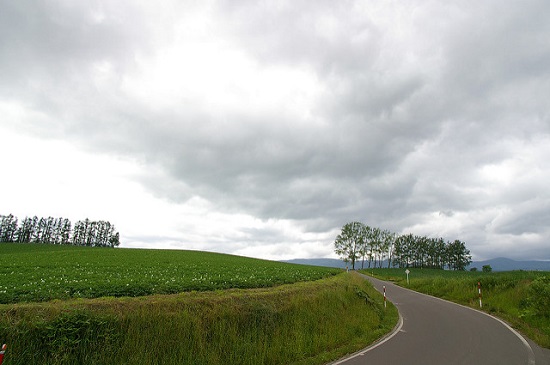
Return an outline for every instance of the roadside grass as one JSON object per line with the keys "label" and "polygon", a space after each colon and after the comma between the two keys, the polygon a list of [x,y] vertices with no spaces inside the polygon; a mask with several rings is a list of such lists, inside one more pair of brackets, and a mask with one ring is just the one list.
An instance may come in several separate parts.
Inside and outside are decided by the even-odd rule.
{"label": "roadside grass", "polygon": [[391,331],[399,318],[394,306],[384,309],[381,295],[361,278],[338,269],[297,265],[219,254],[193,251],[114,249],[32,244],[14,244],[0,243],[0,304],[0,338],[0,342],[9,344],[4,365],[41,363],[47,364],[322,364],[364,347]]}
{"label": "roadside grass", "polygon": [[56,299],[85,298],[94,298],[106,296],[120,297],[127,296],[133,297],[157,294],[173,294],[185,291],[203,291],[236,288],[250,288],[267,287],[298,282],[315,280],[338,274],[340,269],[299,265],[220,254],[196,251],[173,250],[115,249],[60,245],[0,243],[0,303],[38,302]]}
{"label": "roadside grass", "polygon": [[25,364],[210,364],[322,364],[362,348],[389,332],[395,326],[398,316],[396,308],[391,304],[384,310],[382,296],[365,280],[354,274],[342,273],[324,279],[268,288],[217,290],[204,292],[192,291],[178,294],[138,297],[56,300],[47,302],[7,304],[0,305],[0,341],[10,344],[4,365]]}
{"label": "roadside grass", "polygon": [[418,269],[410,268],[410,283],[407,284],[405,269],[369,269],[362,272],[381,279],[392,281],[399,285],[417,291],[478,309],[479,303],[477,283],[481,282],[482,292],[482,310],[501,318],[543,347],[550,348],[550,272],[528,271],[490,272],[491,273],[450,271],[427,269]]}

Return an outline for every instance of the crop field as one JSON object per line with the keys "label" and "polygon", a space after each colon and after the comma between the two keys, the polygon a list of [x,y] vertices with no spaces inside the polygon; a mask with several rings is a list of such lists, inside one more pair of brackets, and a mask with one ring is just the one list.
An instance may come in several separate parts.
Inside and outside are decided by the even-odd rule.
{"label": "crop field", "polygon": [[397,309],[390,303],[386,309],[381,295],[363,277],[337,269],[297,265],[219,254],[191,251],[147,250],[100,248],[31,244],[0,244],[0,343],[9,344],[4,365],[14,365],[34,363],[58,365],[73,364],[249,364],[274,364],[316,365],[326,363],[363,348],[390,331],[398,321]]}
{"label": "crop field", "polygon": [[479,309],[479,299],[477,283],[481,282],[482,298],[482,310],[502,318],[544,347],[550,348],[550,272],[534,271],[484,272],[449,271],[429,269],[416,269],[410,268],[409,281],[407,284],[405,269],[368,269],[363,272],[385,280],[390,280],[401,286],[475,308]]}
{"label": "crop field", "polygon": [[170,294],[189,291],[208,291],[233,288],[257,288],[320,279],[341,273],[340,269],[297,265],[219,254],[194,251],[127,249],[113,249],[55,245],[0,243],[0,304],[24,302],[39,302],[57,299],[138,296],[157,294]]}

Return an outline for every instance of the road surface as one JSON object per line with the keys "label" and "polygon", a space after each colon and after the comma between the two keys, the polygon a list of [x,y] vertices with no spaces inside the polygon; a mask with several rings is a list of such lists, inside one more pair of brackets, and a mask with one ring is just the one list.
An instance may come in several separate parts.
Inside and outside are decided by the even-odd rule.
{"label": "road surface", "polygon": [[484,313],[433,297],[417,293],[390,283],[367,277],[381,293],[385,284],[387,298],[396,305],[400,313],[401,321],[397,329],[382,341],[347,358],[332,363],[332,365],[363,365],[367,364],[416,365],[444,364],[449,365],[474,365],[478,364],[489,365],[550,365],[550,351],[539,347],[516,332],[503,322]]}

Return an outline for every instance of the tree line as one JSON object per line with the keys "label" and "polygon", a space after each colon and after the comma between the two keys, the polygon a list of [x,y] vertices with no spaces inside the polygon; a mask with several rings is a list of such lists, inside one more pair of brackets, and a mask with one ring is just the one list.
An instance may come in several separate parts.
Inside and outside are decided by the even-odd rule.
{"label": "tree line", "polygon": [[464,242],[457,240],[447,242],[442,238],[432,238],[410,234],[398,235],[389,231],[369,226],[359,222],[350,222],[343,226],[341,232],[336,238],[334,244],[336,254],[347,263],[351,263],[352,269],[355,269],[356,262],[361,261],[361,269],[365,268],[365,262],[371,268],[382,267],[383,263],[387,261],[387,267],[413,268],[430,268],[458,270],[464,270],[471,262],[470,252],[466,247]]}
{"label": "tree line", "polygon": [[90,221],[87,217],[85,220],[76,222],[73,226],[70,220],[66,218],[39,218],[35,216],[31,218],[27,217],[23,219],[20,223],[17,217],[11,215],[0,215],[0,242],[40,243],[100,247],[117,247],[120,243],[120,237],[113,224],[107,221]]}

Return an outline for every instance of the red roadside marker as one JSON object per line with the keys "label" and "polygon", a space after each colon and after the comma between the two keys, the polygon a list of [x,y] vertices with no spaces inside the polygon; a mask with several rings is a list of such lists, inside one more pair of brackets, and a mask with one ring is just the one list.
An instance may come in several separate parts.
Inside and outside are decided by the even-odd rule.
{"label": "red roadside marker", "polygon": [[481,309],[482,307],[482,299],[481,284],[482,283],[478,282],[478,287],[479,301],[479,305]]}
{"label": "red roadside marker", "polygon": [[3,344],[0,351],[0,365],[2,364],[4,357],[5,351],[7,347],[6,344]]}

